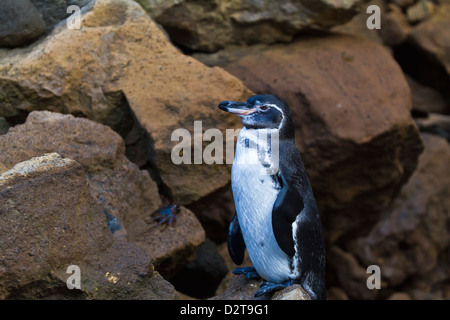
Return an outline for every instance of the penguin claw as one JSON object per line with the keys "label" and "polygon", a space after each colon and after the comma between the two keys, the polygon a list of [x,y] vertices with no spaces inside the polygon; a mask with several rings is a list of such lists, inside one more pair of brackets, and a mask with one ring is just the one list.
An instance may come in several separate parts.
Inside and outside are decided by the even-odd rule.
{"label": "penguin claw", "polygon": [[259,279],[261,278],[254,267],[238,267],[232,271],[233,274],[238,275],[245,275],[248,280],[253,279]]}
{"label": "penguin claw", "polygon": [[293,284],[293,280],[288,280],[287,282],[281,283],[263,282],[260,287],[260,289],[256,291],[254,295],[255,297],[259,297],[268,294],[270,294],[283,289]]}

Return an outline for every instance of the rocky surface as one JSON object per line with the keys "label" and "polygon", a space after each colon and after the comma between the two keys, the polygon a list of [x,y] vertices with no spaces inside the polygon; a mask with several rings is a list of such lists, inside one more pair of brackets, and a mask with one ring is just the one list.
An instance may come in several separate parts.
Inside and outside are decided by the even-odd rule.
{"label": "rocky surface", "polygon": [[[0,297],[17,299],[44,298],[102,298],[115,299],[123,297],[146,298],[172,298],[175,293],[172,286],[157,277],[153,278],[153,271],[150,258],[131,245],[115,242],[108,228],[102,209],[91,195],[83,168],[76,161],[60,157],[56,152],[22,162],[0,175],[1,240],[0,245],[2,255],[0,273]],[[79,265],[81,272],[81,290],[69,291],[66,286],[67,268],[71,264]],[[123,278],[120,284],[113,288],[103,274],[104,269],[119,274]],[[140,282],[144,282],[148,292],[142,291],[142,286]]]}
{"label": "rocky surface", "polygon": [[263,300],[267,299],[278,300],[312,300],[307,293],[300,285],[293,285],[286,288],[275,293],[269,297],[268,296],[254,297],[255,292],[259,289],[261,284],[264,280],[247,280],[246,277],[241,275],[242,276],[235,276],[231,282],[230,286],[226,289],[224,293],[218,296],[216,296],[211,300]]}
{"label": "rocky surface", "polygon": [[46,25],[39,12],[29,0],[17,0],[15,1],[7,1],[3,2],[0,12],[0,20],[2,23],[0,26],[0,47],[17,47],[35,39],[45,32],[46,28]]}
{"label": "rocky surface", "polygon": [[[288,45],[279,45],[236,51],[215,55],[226,70],[238,77],[251,89],[258,93],[272,93],[284,98],[291,107],[296,127],[296,141],[300,150],[325,221],[329,226],[327,236],[334,241],[345,233],[363,230],[377,219],[375,212],[387,206],[413,171],[418,157],[422,149],[418,131],[410,115],[411,107],[410,90],[397,64],[383,47],[373,42],[342,35],[326,35],[319,37],[302,38]],[[205,55],[195,55],[202,60]],[[326,66],[321,61],[327,61]]]}
{"label": "rocky surface", "polygon": [[195,0],[179,0],[165,1],[137,0],[151,16],[166,29],[172,40],[179,45],[190,50],[214,52],[228,45],[235,44],[273,43],[282,41],[286,42],[291,40],[296,33],[311,26],[329,27],[347,22],[357,12],[362,1],[357,0],[345,1],[332,1],[322,0],[310,1],[306,0],[298,1],[285,0],[281,1],[260,0],[256,1],[243,0],[217,0],[208,2]]}
{"label": "rocky surface", "polygon": [[[170,156],[177,142],[170,137],[176,128],[186,129],[194,140],[194,121],[202,120],[202,132],[213,127],[220,130],[241,128],[238,118],[216,110],[221,100],[245,100],[255,92],[275,93],[287,100],[294,112],[298,144],[314,188],[327,239],[327,299],[450,299],[450,251],[448,202],[449,124],[448,0],[297,1],[99,0],[30,0],[11,3],[0,8],[1,18],[13,12],[5,9],[24,4],[14,23],[0,26],[0,41],[14,41],[0,48],[0,230],[0,298],[19,299],[195,299],[252,299],[261,282],[232,275],[235,266],[229,256],[226,243],[228,224],[234,212],[228,165],[202,164],[175,165]],[[367,267],[373,263],[381,267],[381,290],[370,290],[366,287]],[[81,290],[68,290],[66,283],[70,263],[81,267]],[[381,10],[381,30],[367,28],[367,6],[376,4]],[[267,298],[308,300],[300,286],[293,286]],[[68,5],[81,7],[81,30],[67,29]],[[34,31],[27,28],[31,22],[38,24]],[[162,212],[170,219],[160,224]],[[243,266],[252,265],[247,254]]]}
{"label": "rocky surface", "polygon": [[0,50],[0,83],[3,89],[0,94],[3,104],[0,116],[14,118],[25,112],[43,109],[82,116],[110,126],[117,132],[126,131],[123,126],[134,119],[145,130],[150,142],[146,147],[150,164],[159,183],[168,187],[168,193],[181,204],[191,203],[229,183],[229,166],[175,165],[171,160],[171,152],[176,143],[171,140],[171,133],[178,128],[185,128],[193,134],[194,120],[202,120],[203,130],[214,128],[221,130],[238,127],[238,118],[217,113],[216,103],[226,99],[242,100],[252,94],[239,80],[219,68],[209,68],[192,58],[185,56],[173,47],[165,35],[138,4],[130,0],[98,0],[90,10],[81,16],[82,30],[70,30],[61,25],[43,40],[23,50]]}
{"label": "rocky surface", "polygon": [[449,247],[450,241],[448,226],[450,220],[448,186],[450,182],[450,175],[447,164],[450,159],[450,146],[444,139],[433,135],[424,134],[425,149],[419,160],[418,167],[394,203],[392,209],[384,213],[384,218],[377,223],[367,235],[354,240],[347,244],[347,252],[338,248],[333,249],[329,262],[339,272],[341,284],[352,298],[363,297],[367,298],[374,297],[379,294],[361,286],[367,277],[364,266],[375,264],[380,266],[382,275],[382,288],[388,289],[399,288],[408,288],[408,283],[412,276],[421,278],[430,277],[429,273],[440,272],[440,276],[432,282],[428,282],[428,290],[432,289],[437,291],[442,290],[442,270],[449,269],[448,260],[442,259]]}

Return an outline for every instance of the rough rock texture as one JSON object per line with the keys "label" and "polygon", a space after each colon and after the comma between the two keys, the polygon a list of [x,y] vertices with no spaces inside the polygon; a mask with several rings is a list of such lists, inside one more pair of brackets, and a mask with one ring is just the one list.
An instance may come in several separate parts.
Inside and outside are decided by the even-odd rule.
{"label": "rough rock texture", "polygon": [[127,236],[128,240],[137,242],[138,246],[143,247],[152,258],[158,270],[167,275],[187,264],[193,257],[196,247],[204,241],[204,230],[193,213],[183,207],[174,226],[165,229],[152,221],[152,215],[162,204],[156,184],[150,177],[147,171],[140,170],[124,156],[124,142],[119,135],[106,126],[86,119],[44,111],[34,111],[29,115],[25,124],[12,127],[7,134],[0,137],[0,162],[9,167],[18,162],[49,152],[57,152],[63,156],[73,159],[82,165],[89,180],[90,192],[101,206],[107,218],[110,229],[118,237]]}
{"label": "rough rock texture", "polygon": [[333,241],[349,231],[364,232],[364,228],[370,227],[377,221],[379,209],[386,208],[416,167],[417,159],[422,149],[419,133],[410,114],[411,108],[410,90],[398,66],[387,51],[380,45],[370,41],[343,35],[326,35],[319,37],[303,38],[289,45],[276,45],[266,48],[260,46],[239,51],[239,56],[229,53],[228,59],[219,59],[226,70],[240,78],[249,88],[258,93],[274,93],[286,100],[292,111],[296,128],[296,142],[302,154],[320,210],[325,216],[326,236]]}
{"label": "rough rock texture", "polygon": [[419,47],[425,51],[440,63],[445,69],[450,76],[450,58],[449,54],[450,46],[450,3],[447,4],[442,4],[437,11],[431,18],[414,28],[411,34],[411,40]]}
{"label": "rough rock texture", "polygon": [[51,30],[57,23],[65,19],[71,14],[67,12],[68,6],[75,5],[81,8],[94,0],[29,0],[37,9],[41,15],[47,26],[47,30]]}
{"label": "rough rock texture", "polygon": [[432,16],[415,26],[408,37],[407,45],[396,52],[396,57],[402,65],[402,68],[419,81],[440,91],[449,101],[450,95],[448,89],[450,85],[450,2],[440,4]]}
{"label": "rough rock texture", "polygon": [[254,298],[255,292],[259,289],[261,284],[264,280],[247,280],[246,277],[241,275],[242,276],[235,276],[231,282],[230,286],[226,289],[224,293],[218,296],[213,297],[212,300],[261,300],[265,299],[280,300],[312,300],[307,293],[300,285],[293,285],[277,292],[271,297],[266,296]]}
{"label": "rough rock texture", "polygon": [[217,103],[226,99],[243,100],[252,94],[241,82],[220,68],[209,68],[192,58],[185,56],[172,46],[163,33],[138,4],[130,0],[98,0],[89,11],[82,15],[81,30],[72,30],[59,26],[45,39],[23,50],[0,50],[0,98],[3,102],[0,116],[14,118],[25,112],[44,109],[83,116],[112,127],[118,131],[124,118],[132,118],[126,105],[133,111],[137,121],[148,134],[151,144],[147,146],[155,176],[161,177],[159,183],[167,186],[174,199],[182,204],[187,204],[215,191],[230,182],[229,167],[222,165],[206,166],[174,165],[171,159],[171,152],[176,143],[171,141],[171,133],[178,128],[186,128],[192,133],[194,120],[203,120],[203,130],[210,128],[224,129],[237,127],[239,119],[217,111]]}
{"label": "rough rock texture", "polygon": [[8,130],[9,129],[9,125],[5,119],[6,118],[0,117],[0,135],[1,135],[5,134]]}
{"label": "rough rock texture", "polygon": [[358,11],[361,1],[357,0],[343,1],[317,0],[304,0],[298,1],[286,0],[280,1],[260,0],[256,1],[244,0],[217,0],[213,1],[183,0],[160,1],[148,0],[137,0],[157,22],[165,28],[174,42],[181,46],[191,50],[212,52],[231,44],[271,43],[292,40],[293,36],[301,30],[312,26],[329,27],[347,22]]}
{"label": "rough rock texture", "polygon": [[46,26],[38,10],[31,4],[29,0],[17,0],[13,1],[2,1],[0,12],[0,21],[3,21],[0,25],[0,47],[16,47],[33,40],[45,32]]}
{"label": "rough rock texture", "polygon": [[[76,161],[62,158],[57,153],[51,153],[16,164],[12,169],[0,174],[0,229],[0,250],[2,257],[0,261],[0,297],[16,299],[57,298],[93,298],[114,299],[125,298],[158,299],[174,297],[174,288],[162,279],[154,276],[150,258],[140,250],[130,244],[113,240],[106,223],[106,219],[101,208],[91,195],[83,168]],[[66,272],[68,265],[79,265],[81,273],[81,290],[68,290],[66,284],[67,276]],[[105,270],[117,276],[114,287],[104,272]]]}
{"label": "rough rock texture", "polygon": [[19,162],[24,161],[34,156],[39,156],[44,153],[57,152],[62,156],[75,160],[82,165],[89,179],[91,192],[104,209],[105,213],[118,218],[125,228],[137,219],[149,216],[162,204],[155,183],[146,171],[142,171],[124,157],[125,145],[120,136],[108,127],[86,119],[44,111],[30,113],[25,124],[16,126],[10,129],[6,135],[0,136],[0,161],[8,168]]}
{"label": "rough rock texture", "polygon": [[389,4],[389,11],[382,15],[382,26],[379,33],[384,42],[385,43],[390,46],[394,46],[399,45],[406,41],[407,38],[412,29],[408,22],[406,17],[402,11],[401,8],[393,4]]}
{"label": "rough rock texture", "polygon": [[417,111],[418,113],[425,114],[433,113],[450,114],[450,101],[445,98],[445,97],[436,90],[427,86],[422,85],[409,76],[406,77],[406,78],[411,89],[412,97],[412,101],[413,111]]}
{"label": "rough rock texture", "polygon": [[153,260],[155,267],[165,278],[169,278],[194,259],[197,247],[203,243],[205,239],[205,233],[200,223],[192,212],[182,206],[173,225],[167,226],[158,224],[149,217],[144,220],[136,220],[132,227],[134,232],[129,238],[130,241],[150,254]]}
{"label": "rough rock texture", "polygon": [[328,261],[331,267],[336,269],[341,285],[351,298],[369,297],[364,284],[367,275],[362,273],[368,265],[376,264],[380,266],[383,292],[388,292],[394,288],[402,288],[407,291],[418,289],[410,283],[417,282],[426,283],[424,291],[443,290],[443,286],[448,278],[449,263],[448,256],[450,241],[448,226],[450,222],[450,210],[449,196],[450,173],[448,169],[448,164],[450,160],[450,146],[445,140],[437,136],[427,134],[423,134],[425,146],[424,152],[420,157],[418,167],[393,204],[393,208],[383,214],[384,219],[380,220],[367,235],[350,242],[346,246],[347,252],[339,248],[334,248]]}

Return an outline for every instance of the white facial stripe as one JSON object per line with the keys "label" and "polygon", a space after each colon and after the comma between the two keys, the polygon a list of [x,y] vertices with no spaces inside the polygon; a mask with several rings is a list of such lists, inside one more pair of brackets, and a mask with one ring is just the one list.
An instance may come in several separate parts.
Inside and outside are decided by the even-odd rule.
{"label": "white facial stripe", "polygon": [[256,101],[256,103],[255,104],[259,106],[259,105],[264,106],[262,105],[267,106],[275,108],[280,112],[282,116],[282,120],[281,120],[280,124],[277,129],[279,130],[283,125],[285,120],[285,117],[283,111],[282,112],[281,108],[274,104],[262,103],[260,101]]}

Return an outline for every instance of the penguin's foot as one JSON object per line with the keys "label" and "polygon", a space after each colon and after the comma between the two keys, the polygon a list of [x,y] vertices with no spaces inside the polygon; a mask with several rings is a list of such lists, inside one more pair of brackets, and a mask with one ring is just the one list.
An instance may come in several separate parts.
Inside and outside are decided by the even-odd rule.
{"label": "penguin's foot", "polygon": [[156,222],[157,220],[158,224],[162,224],[164,223],[168,225],[171,225],[177,219],[176,215],[179,211],[179,206],[176,204],[172,205],[169,205],[159,209],[156,212],[156,216],[151,219]]}
{"label": "penguin's foot", "polygon": [[261,285],[259,290],[255,292],[255,297],[259,297],[268,294],[270,294],[288,287],[294,283],[294,281],[292,280],[288,280],[287,282],[281,283],[263,282]]}
{"label": "penguin's foot", "polygon": [[261,278],[254,267],[238,267],[232,271],[233,274],[238,275],[245,275],[247,279],[259,279]]}

